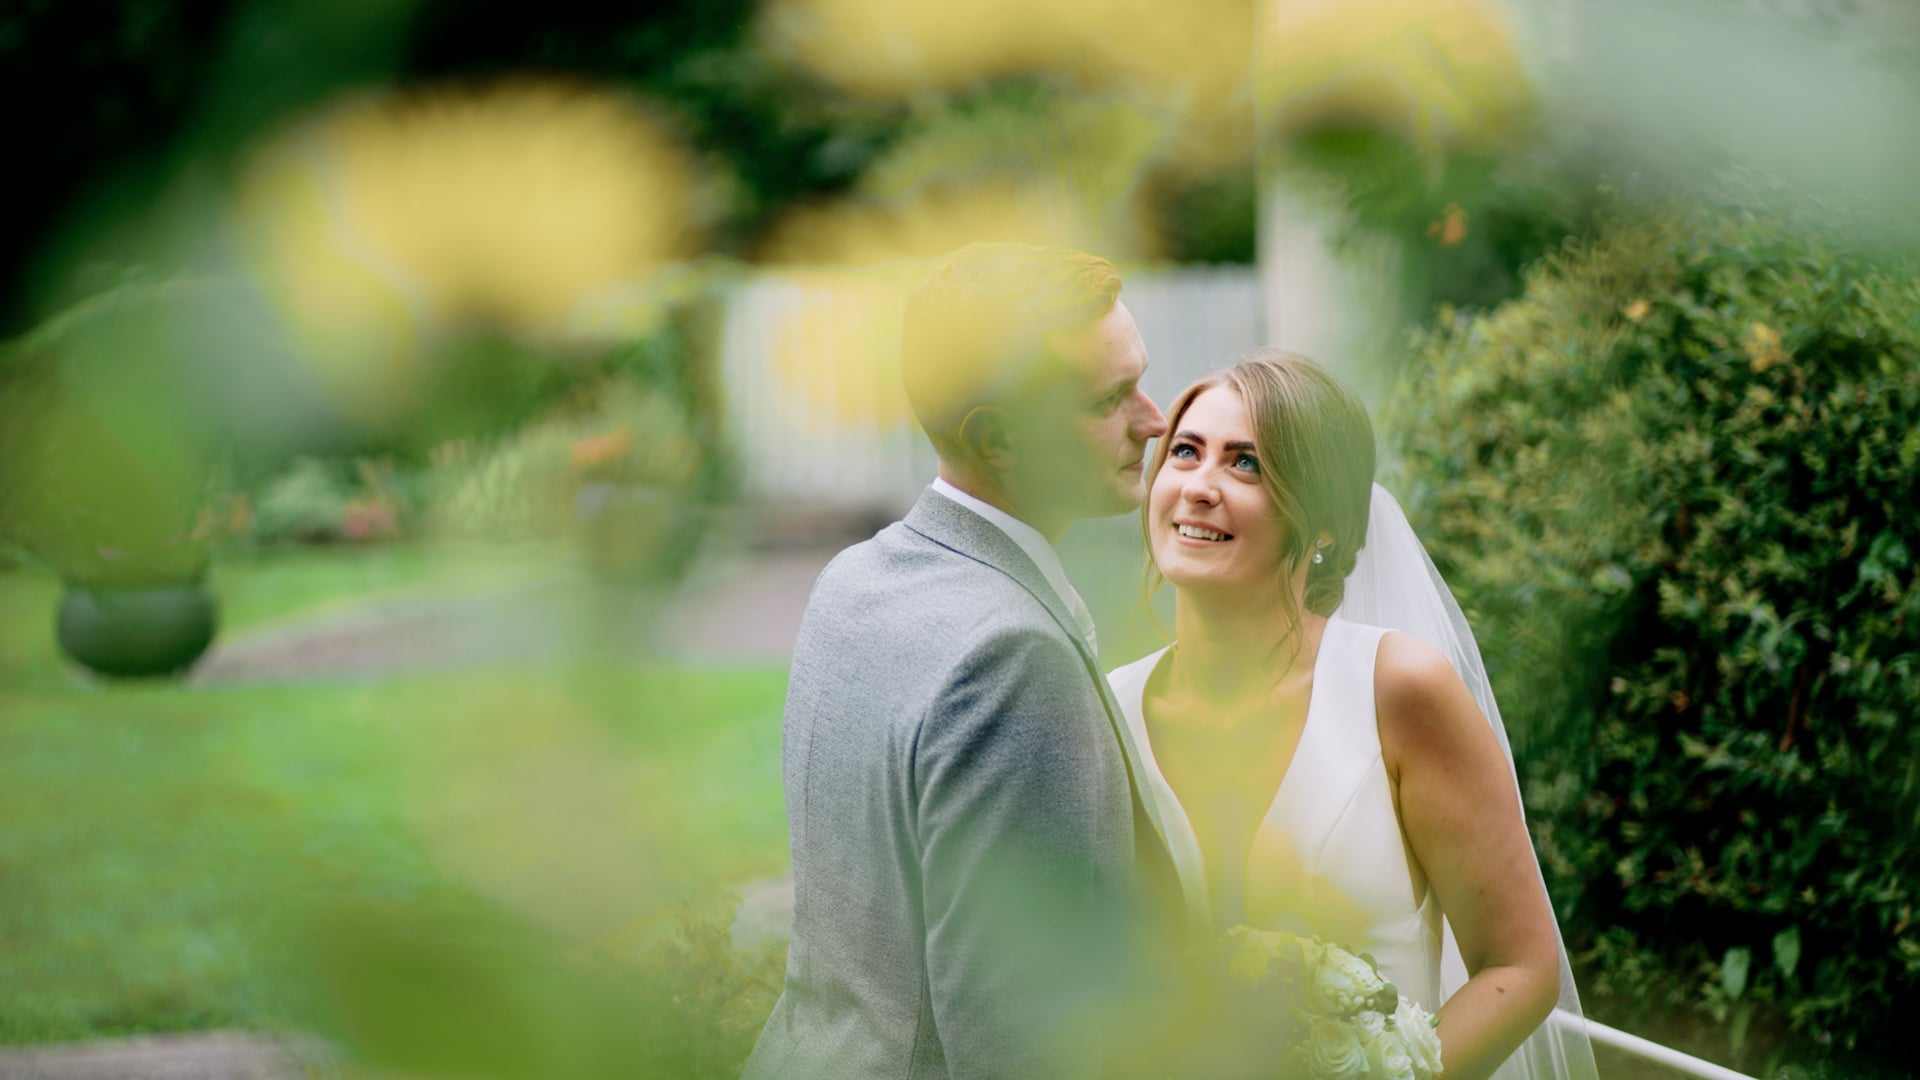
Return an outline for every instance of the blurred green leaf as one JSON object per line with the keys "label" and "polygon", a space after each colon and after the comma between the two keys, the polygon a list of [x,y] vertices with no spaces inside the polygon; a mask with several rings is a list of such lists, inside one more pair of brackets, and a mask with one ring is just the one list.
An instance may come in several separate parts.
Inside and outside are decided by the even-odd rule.
{"label": "blurred green leaf", "polygon": [[1746,990],[1751,961],[1751,951],[1745,947],[1736,947],[1727,950],[1722,960],[1720,971],[1720,979],[1722,988],[1730,999],[1739,1000]]}
{"label": "blurred green leaf", "polygon": [[1801,946],[1799,928],[1795,925],[1782,930],[1774,936],[1772,944],[1775,967],[1783,977],[1790,979],[1794,976],[1801,954]]}

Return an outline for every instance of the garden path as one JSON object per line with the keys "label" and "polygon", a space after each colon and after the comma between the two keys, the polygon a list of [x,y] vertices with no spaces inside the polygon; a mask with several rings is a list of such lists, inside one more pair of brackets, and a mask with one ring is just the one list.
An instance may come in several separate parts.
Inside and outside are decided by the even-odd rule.
{"label": "garden path", "polygon": [[576,568],[485,594],[388,599],[219,641],[189,676],[192,683],[209,686],[270,682],[289,683],[369,679],[407,673],[558,660],[587,651],[599,657],[638,662],[659,659],[721,665],[770,665],[786,661],[812,581],[842,544],[817,542],[743,553],[699,570],[680,588],[664,595],[607,587]]}
{"label": "garden path", "polygon": [[315,1080],[343,1075],[322,1045],[297,1040],[278,1040],[265,1035],[241,1032],[210,1032],[188,1034],[139,1036],[0,1051],[0,1080]]}

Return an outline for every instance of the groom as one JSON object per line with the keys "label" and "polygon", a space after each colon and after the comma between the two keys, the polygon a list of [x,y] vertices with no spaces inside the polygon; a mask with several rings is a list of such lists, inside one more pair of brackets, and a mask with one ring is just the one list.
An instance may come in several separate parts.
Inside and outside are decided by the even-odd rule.
{"label": "groom", "polygon": [[939,455],[939,476],[904,519],[839,555],[817,580],[795,645],[785,716],[784,775],[795,885],[794,926],[784,988],[746,1069],[747,1078],[1074,1077],[1101,1072],[1101,1019],[1124,989],[1138,840],[1144,858],[1165,861],[1158,830],[1134,783],[1140,765],[1095,658],[1092,621],[1051,546],[1073,520],[1132,511],[1142,498],[1145,443],[1165,432],[1164,417],[1138,386],[1148,358],[1111,263],[1079,252],[1001,243],[971,245],[944,258],[907,305],[901,371],[912,407]]}

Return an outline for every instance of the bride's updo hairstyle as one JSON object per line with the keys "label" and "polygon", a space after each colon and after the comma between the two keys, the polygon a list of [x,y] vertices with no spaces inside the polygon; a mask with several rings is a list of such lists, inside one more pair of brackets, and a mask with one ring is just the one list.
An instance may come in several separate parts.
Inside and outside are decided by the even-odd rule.
{"label": "bride's updo hairstyle", "polygon": [[[1372,426],[1364,406],[1356,395],[1311,359],[1268,347],[1247,354],[1236,365],[1207,376],[1185,390],[1167,412],[1169,436],[1158,441],[1148,479],[1149,489],[1165,462],[1171,438],[1190,405],[1203,391],[1223,385],[1235,391],[1247,410],[1261,467],[1261,480],[1283,525],[1276,569],[1282,580],[1290,580],[1304,560],[1308,568],[1304,610],[1326,617],[1339,605],[1367,531],[1376,457]],[[1320,564],[1311,563],[1315,540],[1324,533],[1331,537]],[[1156,590],[1163,579],[1149,566],[1148,591]],[[1143,529],[1148,519],[1143,506]]]}

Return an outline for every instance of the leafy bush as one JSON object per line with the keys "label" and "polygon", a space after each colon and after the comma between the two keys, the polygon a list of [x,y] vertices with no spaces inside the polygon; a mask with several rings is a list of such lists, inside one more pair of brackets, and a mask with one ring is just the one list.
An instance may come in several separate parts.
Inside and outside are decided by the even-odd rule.
{"label": "leafy bush", "polygon": [[1539,852],[1587,989],[1656,1011],[1684,1001],[1724,1052],[1756,1059],[1754,1031],[1790,1026],[1806,1044],[1866,1050],[1889,1042],[1920,984],[1920,614],[1920,425],[1920,280],[1837,253],[1776,223],[1694,212],[1611,223],[1593,243],[1548,258],[1529,275],[1526,295],[1492,312],[1431,330],[1385,423],[1399,446],[1408,510],[1474,622],[1516,742]]}
{"label": "leafy bush", "polygon": [[[702,494],[703,454],[692,434],[694,423],[671,397],[627,376],[615,376],[596,387],[583,387],[572,403],[531,423],[498,444],[468,450],[466,459],[447,463],[429,489],[432,526],[443,534],[503,540],[573,536],[584,531],[590,545],[599,542],[605,525],[624,535],[605,542],[630,541],[652,555],[663,555],[673,533],[687,533],[694,519],[671,506],[674,493]],[[629,502],[638,511],[623,527],[611,524]],[[631,493],[647,493],[637,500],[622,497]]]}
{"label": "leafy bush", "polygon": [[251,509],[250,535],[257,543],[301,543],[374,540],[397,537],[410,502],[394,477],[394,464],[363,459],[353,460],[299,457],[262,485],[257,497],[247,504]]}
{"label": "leafy bush", "polygon": [[[724,480],[728,464],[720,448],[718,395],[708,368],[730,265],[715,263],[692,268],[662,287],[653,308],[638,304],[622,314],[636,324],[608,341],[535,342],[477,329],[448,341],[434,358],[432,389],[400,430],[376,430],[341,426],[298,444],[297,452],[239,454],[234,502],[222,515],[259,543],[382,539],[422,529],[429,534],[492,541],[565,537],[584,532],[592,556],[618,564],[631,557],[636,532],[656,528],[667,512],[635,493],[668,491],[696,503],[712,498]],[[694,516],[682,504],[673,548],[692,547]]]}

